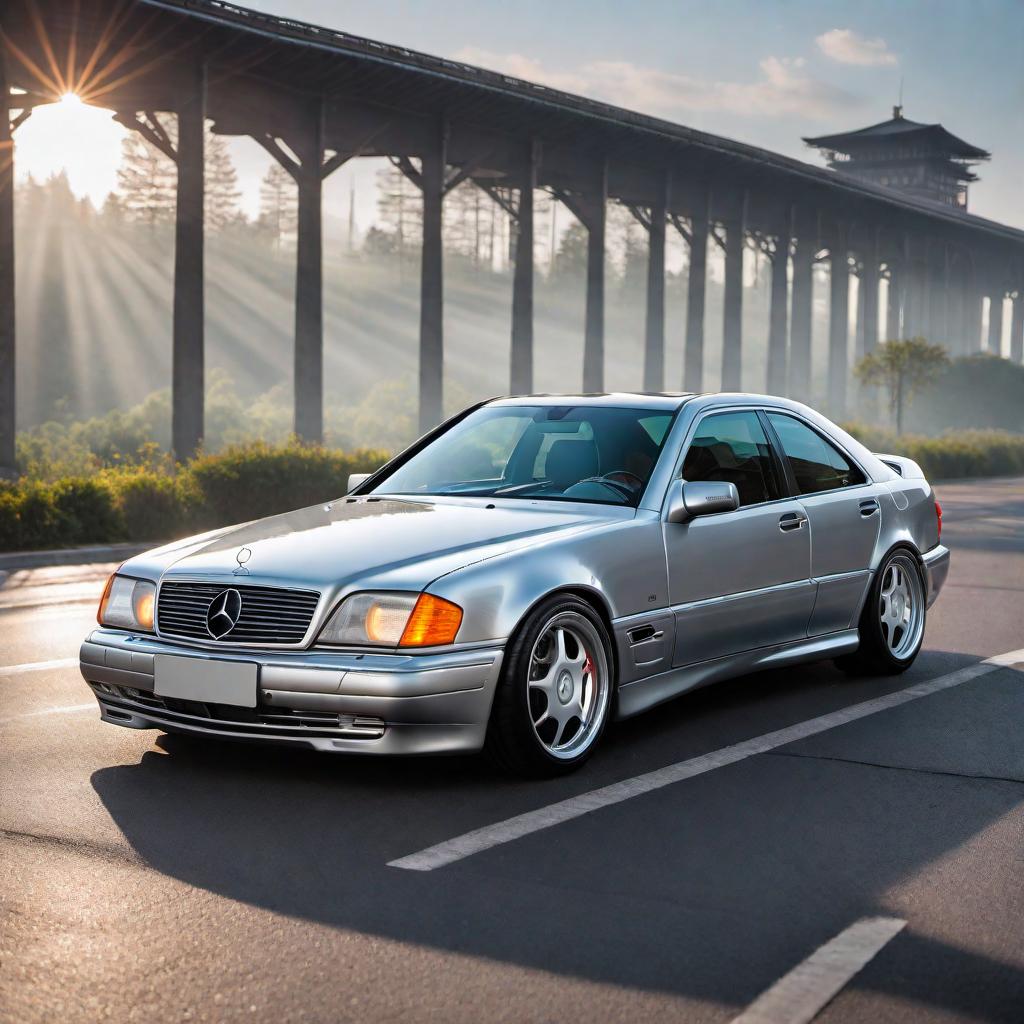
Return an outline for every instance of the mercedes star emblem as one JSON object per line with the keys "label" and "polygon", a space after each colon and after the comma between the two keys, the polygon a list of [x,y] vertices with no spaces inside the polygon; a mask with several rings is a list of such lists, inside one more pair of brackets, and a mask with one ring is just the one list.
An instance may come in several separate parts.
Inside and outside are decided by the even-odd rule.
{"label": "mercedes star emblem", "polygon": [[228,589],[219,593],[212,601],[207,611],[206,624],[209,634],[215,639],[221,639],[231,632],[238,622],[241,613],[242,601],[240,593],[234,589]]}

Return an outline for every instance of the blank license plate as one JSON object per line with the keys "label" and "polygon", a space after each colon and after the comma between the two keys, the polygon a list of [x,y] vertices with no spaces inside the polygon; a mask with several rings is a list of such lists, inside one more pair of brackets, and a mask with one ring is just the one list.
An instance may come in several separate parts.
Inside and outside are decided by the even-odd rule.
{"label": "blank license plate", "polygon": [[257,703],[257,665],[253,663],[187,658],[165,655],[155,655],[154,690],[158,696],[254,708]]}

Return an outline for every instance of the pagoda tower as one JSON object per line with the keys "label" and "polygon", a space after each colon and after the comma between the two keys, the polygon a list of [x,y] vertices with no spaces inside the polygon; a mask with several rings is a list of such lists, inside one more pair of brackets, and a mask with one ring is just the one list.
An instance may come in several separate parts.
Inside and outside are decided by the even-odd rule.
{"label": "pagoda tower", "polygon": [[822,150],[829,167],[845,175],[962,210],[967,210],[968,184],[977,180],[971,165],[990,159],[990,153],[968,143],[949,132],[940,124],[924,124],[904,117],[902,106],[894,106],[892,119],[859,130],[804,139],[809,146]]}

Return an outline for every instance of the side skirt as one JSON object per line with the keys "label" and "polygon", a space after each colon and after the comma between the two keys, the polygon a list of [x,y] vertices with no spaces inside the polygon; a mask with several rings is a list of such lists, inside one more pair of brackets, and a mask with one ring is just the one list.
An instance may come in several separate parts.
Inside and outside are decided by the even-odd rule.
{"label": "side skirt", "polygon": [[853,652],[859,646],[859,636],[855,628],[787,644],[756,649],[716,660],[677,668],[622,686],[618,692],[618,719],[628,718],[691,690],[728,678],[803,662],[826,659]]}

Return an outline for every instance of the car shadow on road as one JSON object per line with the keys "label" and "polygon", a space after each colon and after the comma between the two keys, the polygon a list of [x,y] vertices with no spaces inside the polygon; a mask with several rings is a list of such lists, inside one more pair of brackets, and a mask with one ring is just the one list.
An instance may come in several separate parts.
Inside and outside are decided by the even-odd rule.
{"label": "car shadow on road", "polygon": [[[534,835],[428,874],[386,867],[389,860],[535,807],[894,690],[972,661],[961,656],[932,652],[903,680],[847,680],[830,667],[816,666],[752,676],[685,697],[615,729],[605,750],[583,771],[566,779],[527,784],[504,778],[478,759],[377,760],[164,736],[137,763],[101,769],[91,776],[96,793],[135,851],[155,870],[221,896],[322,924],[592,980],[733,1003],[753,998],[817,946],[865,914],[886,913],[889,891],[1016,810],[1024,793],[1019,785],[806,758],[761,756]],[[921,977],[899,995],[993,1019],[1024,997],[1024,972],[911,933],[896,941],[933,957],[936,971],[978,971],[987,983],[969,988]],[[885,715],[868,720],[885,729]]]}

